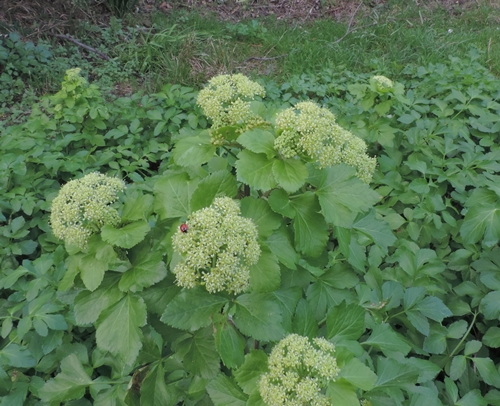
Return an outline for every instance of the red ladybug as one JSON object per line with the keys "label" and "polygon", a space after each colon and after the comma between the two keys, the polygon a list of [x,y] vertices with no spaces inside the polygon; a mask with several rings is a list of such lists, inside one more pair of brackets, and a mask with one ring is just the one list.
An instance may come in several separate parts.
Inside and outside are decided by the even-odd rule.
{"label": "red ladybug", "polygon": [[179,228],[181,232],[186,233],[187,233],[188,229],[188,225],[186,223],[182,223],[184,224],[181,224]]}

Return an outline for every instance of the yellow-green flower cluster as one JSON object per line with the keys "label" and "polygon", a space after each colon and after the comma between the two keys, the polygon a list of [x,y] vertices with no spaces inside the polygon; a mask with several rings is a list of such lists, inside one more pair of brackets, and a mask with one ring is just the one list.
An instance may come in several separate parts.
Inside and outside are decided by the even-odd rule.
{"label": "yellow-green flower cluster", "polygon": [[225,290],[231,293],[240,293],[248,288],[250,275],[249,267],[257,263],[261,251],[257,239],[258,234],[255,224],[249,219],[240,216],[240,209],[237,203],[228,197],[215,198],[211,206],[192,213],[186,222],[188,229],[184,232],[180,230],[172,237],[173,248],[182,255],[182,261],[176,265],[173,271],[176,276],[177,284],[187,288],[191,288],[201,284],[211,293]]}
{"label": "yellow-green flower cluster", "polygon": [[259,389],[262,399],[270,406],[328,406],[332,403],[323,392],[329,382],[334,381],[339,372],[335,356],[335,346],[323,338],[317,338],[311,339],[295,334],[291,334],[279,342],[273,349],[268,360],[269,372],[262,375],[259,384]]}
{"label": "yellow-green flower cluster", "polygon": [[252,119],[255,115],[250,109],[250,102],[258,95],[264,98],[265,92],[263,87],[257,83],[250,80],[245,76],[241,74],[233,75],[220,75],[211,79],[206,87],[200,91],[197,99],[197,103],[203,110],[205,115],[212,120],[212,129],[217,129],[225,126],[245,124]]}
{"label": "yellow-green flower cluster", "polygon": [[343,163],[357,168],[357,176],[363,181],[367,183],[371,181],[376,165],[376,159],[369,157],[366,153],[367,146],[365,142],[340,126],[336,123],[334,114],[311,101],[299,102],[294,108],[290,108],[278,114],[276,118],[276,127],[279,134],[275,141],[275,149],[285,158],[291,158],[297,155],[316,161],[321,168]]}
{"label": "yellow-green flower cluster", "polygon": [[86,248],[89,237],[100,230],[105,225],[117,225],[120,221],[120,217],[117,211],[110,205],[118,199],[118,193],[125,189],[125,183],[120,179],[97,173],[90,173],[82,178],[70,181],[61,188],[58,195],[52,202],[50,222],[54,235],[68,244],[77,246],[82,249]]}
{"label": "yellow-green flower cluster", "polygon": [[394,90],[394,85],[392,81],[388,78],[384,76],[379,75],[377,76],[373,76],[369,81],[374,90],[380,93],[386,93],[390,92]]}

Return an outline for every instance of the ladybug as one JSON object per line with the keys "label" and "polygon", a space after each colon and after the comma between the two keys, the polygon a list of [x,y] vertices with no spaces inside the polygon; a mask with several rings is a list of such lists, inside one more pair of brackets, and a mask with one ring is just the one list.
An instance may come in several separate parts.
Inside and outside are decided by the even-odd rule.
{"label": "ladybug", "polygon": [[181,232],[186,233],[187,233],[188,229],[188,225],[186,223],[182,223],[184,224],[181,224],[179,228]]}

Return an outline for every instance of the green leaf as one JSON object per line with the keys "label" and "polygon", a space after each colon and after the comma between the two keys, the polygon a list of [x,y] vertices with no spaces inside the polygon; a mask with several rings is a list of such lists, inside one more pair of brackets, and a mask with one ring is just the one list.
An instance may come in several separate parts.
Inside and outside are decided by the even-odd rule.
{"label": "green leaf", "polygon": [[331,309],[328,313],[326,320],[327,330],[326,338],[334,342],[338,342],[342,340],[357,340],[365,332],[365,309],[355,303],[347,305],[345,301]]}
{"label": "green leaf", "polygon": [[280,189],[274,189],[269,196],[268,201],[273,211],[282,215],[286,217],[293,218],[295,215],[295,210],[291,207],[291,202],[288,195],[284,190]]}
{"label": "green leaf", "polygon": [[211,321],[210,316],[215,313],[219,313],[223,306],[228,302],[227,298],[209,293],[201,287],[197,287],[192,289],[184,289],[169,303],[161,317],[161,321],[174,327],[190,331],[194,331],[206,326],[210,325]]}
{"label": "green leaf", "polygon": [[281,278],[280,268],[276,256],[272,253],[265,250],[260,255],[258,263],[250,267],[250,290],[256,292],[266,292],[273,291],[279,288],[280,284],[280,276]]}
{"label": "green leaf", "polygon": [[316,257],[322,252],[326,245],[328,238],[328,233],[327,226],[322,215],[319,214],[320,208],[315,195],[311,192],[307,192],[298,196],[289,203],[295,212],[294,220],[295,242],[296,249],[307,256]]}
{"label": "green leaf", "polygon": [[407,384],[414,384],[417,382],[418,372],[413,366],[402,363],[394,359],[379,357],[377,364],[377,380],[374,387],[377,388],[400,388]]}
{"label": "green leaf", "polygon": [[146,324],[147,314],[146,306],[142,298],[129,293],[118,302],[108,309],[102,312],[97,322],[96,336],[96,340],[98,348],[104,351],[108,351],[112,354],[118,356],[128,365],[132,365],[136,358],[142,346],[142,341],[143,335],[140,328]]}
{"label": "green leaf", "polygon": [[70,400],[82,398],[85,393],[86,388],[93,382],[83,368],[78,358],[75,354],[70,354],[61,361],[61,371],[55,378],[48,380],[39,392],[40,398],[45,402],[49,402],[52,404]]}
{"label": "green leaf", "polygon": [[340,227],[335,227],[336,236],[339,243],[339,247],[342,253],[347,259],[348,262],[356,269],[362,272],[365,272],[366,266],[366,251],[365,247],[359,244],[356,238],[356,232],[353,232],[353,230]]}
{"label": "green leaf", "polygon": [[491,348],[499,348],[500,346],[500,328],[493,326],[488,329],[484,335],[482,340],[485,345]]}
{"label": "green leaf", "polygon": [[186,167],[189,166],[193,166],[197,167],[209,161],[214,155],[216,151],[216,147],[211,144],[210,136],[206,132],[203,135],[179,139],[175,145],[172,155],[174,161],[177,165]]}
{"label": "green leaf", "polygon": [[497,388],[500,388],[500,374],[497,369],[494,362],[489,358],[480,358],[474,357],[473,360],[476,368],[486,384],[491,385]]}
{"label": "green leaf", "polygon": [[356,392],[355,388],[349,383],[341,379],[329,383],[326,392],[326,394],[329,398],[334,400],[335,404],[346,406],[359,406],[359,401]]}
{"label": "green leaf", "polygon": [[210,205],[216,197],[223,196],[231,197],[232,198],[236,196],[238,189],[236,180],[232,174],[225,170],[221,170],[213,173],[201,180],[192,195],[191,206],[192,211],[196,211],[202,208],[210,206]]}
{"label": "green leaf", "polygon": [[285,332],[282,326],[282,317],[279,306],[266,293],[251,293],[238,296],[235,301],[236,309],[233,317],[236,327],[245,335],[252,337],[257,340],[270,341],[278,341],[284,336]]}
{"label": "green leaf", "polygon": [[365,391],[368,391],[372,389],[377,379],[377,375],[368,367],[364,364],[357,358],[352,358],[341,370],[339,377],[344,379],[349,382],[356,387],[361,389]]}
{"label": "green leaf", "polygon": [[376,210],[371,210],[368,214],[355,222],[352,227],[367,236],[386,253],[388,252],[388,247],[393,245],[395,243],[396,239],[389,226],[385,221],[376,219]]}
{"label": "green leaf", "polygon": [[7,346],[0,350],[0,359],[3,360],[6,364],[16,368],[30,368],[35,366],[36,362],[28,349],[24,347],[21,347],[17,344],[11,343],[7,345]]}
{"label": "green leaf", "polygon": [[500,208],[489,206],[491,205],[478,205],[469,208],[466,214],[460,230],[460,234],[463,238],[465,244],[475,244],[484,236],[484,244],[490,247],[498,243],[500,239]]}
{"label": "green leaf", "polygon": [[317,191],[316,191],[323,214],[326,220],[334,225],[349,228],[352,224],[357,213],[366,211],[379,201],[380,196],[367,185],[355,177],[355,169],[345,165],[336,165],[336,166],[324,168],[318,175],[318,182],[314,181]]}
{"label": "green leaf", "polygon": [[479,308],[481,312],[487,320],[498,319],[500,316],[500,291],[494,291],[489,293],[483,297],[480,303]]}
{"label": "green leaf", "polygon": [[148,222],[143,220],[140,220],[126,225],[120,228],[116,228],[112,226],[108,225],[103,226],[101,230],[101,236],[104,241],[119,247],[129,249],[133,247],[142,241],[151,228]]}
{"label": "green leaf", "polygon": [[274,297],[275,301],[279,306],[281,310],[282,320],[282,326],[284,330],[289,334],[292,330],[292,319],[298,302],[302,296],[302,292],[300,287],[296,286],[290,286],[292,287],[285,288],[278,290],[274,291],[271,296]]}
{"label": "green leaf", "polygon": [[246,394],[251,394],[256,388],[261,375],[268,371],[267,355],[261,350],[252,350],[247,354],[245,356],[245,360],[242,366],[235,371],[234,374],[236,381]]}
{"label": "green leaf", "polygon": [[220,369],[220,358],[215,346],[214,338],[212,332],[212,327],[207,327],[209,328],[199,330],[179,344],[176,352],[178,352],[182,357],[183,363],[187,371],[199,376],[210,379],[216,376]]}
{"label": "green leaf", "polygon": [[215,338],[215,344],[218,352],[225,366],[232,369],[237,368],[244,363],[244,352],[246,341],[240,333],[235,329],[230,321],[225,316],[214,322]]}
{"label": "green leaf", "polygon": [[480,393],[479,389],[474,389],[469,392],[456,403],[455,406],[486,406],[489,404],[481,395],[481,391]]}
{"label": "green leaf", "polygon": [[390,325],[386,324],[379,324],[374,327],[370,336],[366,341],[361,344],[368,345],[376,347],[382,351],[386,356],[390,356],[394,354],[400,354],[407,355],[411,348],[397,333],[393,331]]}
{"label": "green leaf", "polygon": [[275,160],[272,167],[272,172],[279,186],[289,193],[293,193],[303,186],[308,176],[308,171],[306,165],[302,161],[295,159],[287,159],[285,160]]}
{"label": "green leaf", "polygon": [[467,357],[460,355],[459,356],[455,356],[452,360],[450,367],[450,378],[454,380],[458,380],[463,374],[466,368]]}
{"label": "green leaf", "polygon": [[177,174],[167,173],[158,178],[154,186],[155,201],[154,202],[154,209],[162,219],[169,218],[187,217],[191,212],[190,201],[193,193],[197,187],[198,183],[198,179],[190,180],[186,173]]}
{"label": "green leaf", "polygon": [[146,220],[148,214],[152,210],[153,206],[154,199],[152,195],[148,194],[144,195],[139,191],[135,191],[130,195],[126,197],[121,216],[122,222],[128,222],[140,220]]}
{"label": "green leaf", "polygon": [[272,234],[281,224],[282,220],[281,216],[272,211],[267,201],[261,198],[246,197],[241,200],[241,212],[242,216],[252,219],[258,230],[260,237],[265,238]]}
{"label": "green leaf", "polygon": [[464,355],[466,356],[477,353],[481,349],[482,345],[483,344],[479,341],[475,340],[471,340],[466,343],[464,350]]}
{"label": "green leaf", "polygon": [[130,291],[135,292],[142,291],[145,287],[149,287],[165,278],[167,274],[167,270],[165,264],[162,260],[163,258],[163,254],[161,250],[149,251],[143,249],[139,253],[132,261],[132,267],[123,273],[118,286],[121,291]]}
{"label": "green leaf", "polygon": [[270,132],[259,128],[250,130],[244,132],[238,137],[237,142],[247,149],[255,153],[264,153],[269,158],[271,158],[277,154],[274,148],[274,143],[275,139],[273,134]]}
{"label": "green leaf", "polygon": [[452,316],[452,313],[447,306],[443,303],[441,299],[431,296],[427,296],[426,298],[418,302],[414,309],[418,310],[425,316],[435,321],[441,322],[444,318]]}
{"label": "green leaf", "polygon": [[298,303],[296,309],[295,314],[293,320],[293,332],[302,336],[306,336],[312,338],[316,338],[318,331],[318,322],[315,317],[313,312],[308,303],[305,299],[301,298]]}
{"label": "green leaf", "polygon": [[162,406],[170,404],[175,404],[176,397],[173,397],[166,384],[165,377],[165,371],[161,361],[153,366],[150,370],[140,386],[141,400],[141,406]]}
{"label": "green leaf", "polygon": [[238,160],[235,165],[237,170],[237,177],[238,181],[243,182],[256,189],[265,192],[275,187],[277,183],[272,174],[273,160],[268,159],[265,154],[257,154],[247,150],[243,150],[238,155]]}
{"label": "green leaf", "polygon": [[99,288],[93,292],[82,290],[76,297],[74,303],[74,309],[76,324],[79,325],[84,325],[94,323],[98,318],[102,311],[108,308],[112,305],[117,302],[123,297],[123,293],[119,290],[117,284],[119,276],[117,275],[112,275],[112,276],[104,278],[103,282]]}
{"label": "green leaf", "polygon": [[266,241],[266,246],[270,249],[273,254],[275,254],[279,261],[289,269],[296,270],[296,264],[300,258],[299,254],[296,252],[292,244],[292,236],[287,227],[283,225],[277,230],[272,234],[270,235]]}
{"label": "green leaf", "polygon": [[207,391],[215,406],[245,406],[247,403],[247,396],[239,389],[234,380],[220,373],[216,378],[209,382],[207,386]]}
{"label": "green leaf", "polygon": [[428,336],[430,332],[430,325],[428,319],[419,312],[414,310],[409,310],[405,312],[406,316],[412,325],[421,333],[425,336]]}
{"label": "green leaf", "polygon": [[80,259],[78,266],[80,270],[80,276],[85,286],[88,290],[93,291],[97,289],[101,283],[104,277],[104,273],[108,270],[108,263],[97,259],[93,253],[82,256]]}

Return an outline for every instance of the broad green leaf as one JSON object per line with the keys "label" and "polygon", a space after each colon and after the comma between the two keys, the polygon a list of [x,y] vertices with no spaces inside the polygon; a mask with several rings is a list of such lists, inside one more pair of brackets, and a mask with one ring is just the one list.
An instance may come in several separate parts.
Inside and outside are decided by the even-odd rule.
{"label": "broad green leaf", "polygon": [[315,317],[313,312],[310,307],[308,302],[304,299],[300,299],[295,311],[295,314],[293,320],[293,332],[302,336],[306,336],[312,338],[316,338],[318,331],[318,322]]}
{"label": "broad green leaf", "polygon": [[172,155],[175,163],[180,166],[199,166],[209,161],[214,155],[216,151],[216,147],[211,144],[210,136],[206,133],[199,136],[184,138],[180,139],[175,145]]}
{"label": "broad green leaf", "polygon": [[315,195],[311,192],[307,192],[298,196],[289,203],[295,212],[293,227],[295,232],[295,245],[297,250],[307,256],[314,257],[318,256],[325,248],[328,237],[327,225],[324,220],[323,216],[319,214],[320,208]]}
{"label": "broad green leaf", "polygon": [[303,186],[308,176],[308,171],[306,165],[302,161],[294,159],[287,159],[285,160],[275,160],[272,167],[272,172],[279,186],[289,193],[293,193]]}
{"label": "broad green leaf", "polygon": [[481,312],[487,320],[498,319],[500,316],[500,291],[493,291],[484,296],[480,303],[479,308]]}
{"label": "broad green leaf", "polygon": [[154,199],[152,195],[148,194],[141,194],[140,191],[134,191],[132,194],[126,197],[122,212],[121,217],[122,222],[127,222],[141,220],[146,220],[148,213],[150,213],[153,207],[153,203]]}
{"label": "broad green leaf", "polygon": [[215,377],[218,373],[220,369],[220,358],[215,346],[215,343],[211,327],[205,329],[201,329],[197,331],[191,336],[180,343],[175,351],[181,353],[184,366],[188,372],[209,379]]}
{"label": "broad green leaf", "polygon": [[238,137],[237,142],[247,149],[255,153],[264,153],[269,158],[271,158],[277,154],[274,148],[274,143],[275,139],[273,134],[271,132],[261,129],[256,128],[256,129],[249,130],[244,132]]}
{"label": "broad green leaf", "polygon": [[464,355],[466,356],[477,353],[481,349],[482,345],[482,344],[480,341],[476,340],[471,340],[466,343],[464,350]]}
{"label": "broad green leaf", "polygon": [[315,185],[317,189],[316,193],[320,203],[323,215],[327,222],[337,226],[349,228],[352,224],[357,213],[366,211],[379,201],[380,196],[367,185],[355,177],[355,170],[348,166],[342,164],[322,169],[318,178],[319,182]]}
{"label": "broad green leaf", "polygon": [[245,355],[245,360],[242,366],[235,371],[234,374],[236,381],[246,394],[251,394],[256,388],[261,375],[268,371],[267,355],[261,350],[250,350],[250,352]]}
{"label": "broad green leaf", "polygon": [[101,313],[103,311],[118,301],[123,297],[123,293],[118,288],[117,284],[119,279],[118,275],[112,275],[112,276],[104,278],[103,282],[99,288],[93,292],[87,291],[81,291],[76,297],[74,303],[74,308],[75,318],[77,325],[84,325],[95,322]]}
{"label": "broad green leaf", "polygon": [[0,398],[0,406],[24,406],[26,398],[30,384],[29,382],[22,382],[17,379],[12,385],[10,389],[9,394]]}
{"label": "broad green leaf", "polygon": [[210,315],[220,312],[222,308],[229,300],[225,297],[211,294],[201,287],[189,289],[182,289],[167,306],[160,320],[176,328],[190,331],[194,331],[207,326],[211,323]]}
{"label": "broad green leaf", "polygon": [[106,224],[101,230],[101,236],[104,241],[116,246],[127,249],[130,249],[142,241],[151,228],[148,222],[143,220],[140,220],[126,225],[120,228],[116,228]]}
{"label": "broad green leaf", "polygon": [[288,195],[284,190],[280,189],[274,189],[269,196],[268,201],[273,211],[280,214],[285,217],[294,218],[295,214],[295,211],[291,205],[291,201]]}
{"label": "broad green leaf", "polygon": [[284,288],[273,292],[272,295],[275,299],[275,301],[279,306],[281,310],[282,320],[282,326],[284,330],[289,334],[292,330],[292,319],[298,302],[302,296],[302,292],[299,286],[293,286],[292,287]]}
{"label": "broad green leaf", "polygon": [[414,384],[417,382],[418,372],[413,366],[402,363],[394,359],[379,357],[377,364],[377,380],[374,387],[377,388],[400,388],[407,384]]}
{"label": "broad green leaf", "polygon": [[192,181],[186,173],[177,174],[167,173],[158,178],[154,186],[154,192],[155,196],[154,205],[154,209],[162,219],[169,218],[187,217],[191,212],[190,202],[192,194],[196,190],[199,180],[194,178]]}
{"label": "broad green leaf", "polygon": [[235,300],[236,308],[233,318],[236,326],[243,334],[258,340],[271,341],[278,341],[286,334],[282,326],[282,315],[278,304],[273,301],[266,293],[250,293],[238,296]]}
{"label": "broad green leaf", "polygon": [[266,244],[273,254],[275,254],[279,261],[288,268],[291,269],[296,270],[296,264],[300,258],[299,254],[296,252],[292,244],[292,236],[288,229],[283,225],[267,238]]}
{"label": "broad green leaf", "polygon": [[88,290],[93,291],[97,289],[101,283],[104,277],[104,273],[108,270],[108,263],[95,258],[94,254],[88,254],[81,257],[78,266],[80,270],[80,276],[85,286]]}
{"label": "broad green leaf", "polygon": [[329,383],[326,392],[326,396],[333,400],[332,404],[336,404],[344,406],[359,406],[359,401],[354,387],[349,383],[344,380],[340,379]]}
{"label": "broad green leaf", "polygon": [[415,310],[409,310],[404,313],[412,325],[421,333],[425,336],[428,336],[430,332],[430,325],[428,319],[419,312]]}
{"label": "broad green leaf", "polygon": [[147,315],[146,306],[142,298],[129,293],[113,306],[102,312],[97,322],[96,336],[96,340],[98,348],[104,351],[108,351],[112,354],[118,356],[128,365],[132,365],[138,354],[142,346],[142,341],[143,335],[140,328],[146,324]]}
{"label": "broad green leaf", "polygon": [[446,349],[447,344],[446,335],[447,331],[444,327],[433,325],[428,335],[424,340],[424,344],[423,348],[424,350],[433,354],[442,354]]}
{"label": "broad green leaf", "polygon": [[481,391],[480,393],[479,389],[474,389],[469,392],[456,403],[455,406],[486,406],[489,404],[481,395]]}
{"label": "broad green leaf", "polygon": [[437,365],[433,362],[423,359],[413,357],[408,359],[407,364],[413,366],[417,370],[419,374],[417,382],[421,384],[434,380],[438,374],[442,371],[441,367]]}
{"label": "broad green leaf", "polygon": [[377,379],[377,375],[368,367],[364,364],[357,358],[352,358],[341,370],[339,377],[344,379],[356,387],[361,389],[365,391],[368,391],[372,389]]}
{"label": "broad green leaf", "polygon": [[167,274],[167,270],[165,264],[162,260],[163,258],[163,254],[160,250],[148,251],[143,249],[139,253],[132,261],[132,267],[123,273],[118,286],[120,290],[136,292],[141,291],[146,287],[151,286],[165,278]]}
{"label": "broad green leaf", "polygon": [[498,327],[493,326],[488,329],[484,335],[482,340],[485,345],[491,348],[499,348],[500,346],[500,328]]}
{"label": "broad green leaf", "polygon": [[366,248],[358,243],[356,236],[357,233],[350,229],[339,227],[335,227],[335,231],[341,252],[347,259],[348,263],[352,265],[356,269],[361,272],[365,272],[366,264]]}
{"label": "broad green leaf", "polygon": [[210,205],[216,197],[225,196],[233,198],[237,193],[238,189],[235,177],[232,174],[225,170],[221,170],[213,173],[201,180],[192,195],[191,204],[192,211],[196,211]]}
{"label": "broad green leaf", "polygon": [[455,356],[452,360],[450,368],[450,378],[453,380],[458,380],[463,374],[466,368],[467,362],[466,356],[460,355],[459,356]]}
{"label": "broad green leaf", "polygon": [[374,243],[383,249],[384,253],[387,253],[388,247],[393,245],[395,243],[396,239],[389,226],[385,221],[377,219],[375,210],[371,210],[368,214],[355,222],[352,227],[369,237],[372,241]]}
{"label": "broad green leaf", "polygon": [[18,368],[30,368],[35,366],[36,362],[32,355],[28,349],[24,347],[20,347],[19,345],[14,343],[7,344],[7,346],[0,350],[0,359],[3,359],[6,364],[13,367]]}
{"label": "broad green leaf", "polygon": [[244,352],[246,341],[234,327],[230,321],[225,316],[218,319],[214,322],[215,338],[215,344],[218,352],[225,366],[232,369],[237,368],[244,362]]}
{"label": "broad green leaf", "polygon": [[102,390],[95,396],[94,401],[94,406],[127,406],[124,400],[127,393],[127,385],[122,385],[114,384],[111,388],[106,390]]}
{"label": "broad green leaf", "polygon": [[443,303],[441,299],[431,296],[427,296],[426,298],[418,302],[414,308],[419,311],[425,316],[435,321],[442,322],[443,319],[447,317],[452,316],[452,313],[447,306]]}
{"label": "broad green leaf", "polygon": [[486,384],[491,385],[497,388],[500,388],[500,374],[497,369],[494,362],[489,358],[482,358],[474,357],[473,360],[475,366]]}
{"label": "broad green leaf", "polygon": [[356,304],[347,304],[343,302],[332,308],[329,312],[326,319],[327,330],[326,339],[337,342],[344,340],[357,340],[365,331],[365,312],[364,308]]}
{"label": "broad green leaf", "polygon": [[314,312],[317,319],[320,320],[324,317],[328,309],[340,304],[344,300],[352,301],[355,297],[355,295],[347,290],[334,288],[330,284],[320,279],[306,287],[306,296],[309,303]]}
{"label": "broad green leaf", "polygon": [[366,341],[361,344],[374,346],[381,350],[387,357],[397,353],[405,355],[412,349],[397,333],[393,331],[390,325],[386,324],[379,324],[374,327],[370,336]]}
{"label": "broad green leaf", "polygon": [[41,400],[52,404],[70,400],[82,398],[85,393],[87,387],[93,382],[82,366],[76,355],[72,354],[61,360],[61,372],[54,378],[47,381],[39,393]]}
{"label": "broad green leaf", "polygon": [[460,230],[460,234],[463,238],[465,244],[475,244],[484,236],[484,244],[490,247],[498,243],[500,239],[500,208],[487,205],[478,205],[476,206],[470,207],[466,214]]}
{"label": "broad green leaf", "polygon": [[235,164],[237,171],[237,177],[238,181],[243,182],[256,189],[265,192],[275,187],[277,183],[272,173],[273,160],[268,159],[265,154],[257,154],[247,150],[243,150],[238,155],[238,159]]}
{"label": "broad green leaf", "polygon": [[165,371],[161,361],[152,367],[143,381],[140,388],[141,398],[141,406],[162,406],[175,403],[177,397],[173,397],[166,384],[165,377]]}
{"label": "broad green leaf", "polygon": [[262,251],[257,264],[250,267],[250,289],[254,292],[264,292],[273,291],[280,288],[280,268],[275,255],[267,250]]}
{"label": "broad green leaf", "polygon": [[281,216],[272,211],[267,201],[260,198],[246,197],[241,200],[241,215],[252,220],[257,227],[260,237],[265,238],[272,234],[281,224],[282,220]]}
{"label": "broad green leaf", "polygon": [[220,373],[216,378],[209,382],[207,386],[207,391],[215,406],[245,406],[247,403],[247,397],[236,384],[233,379]]}

